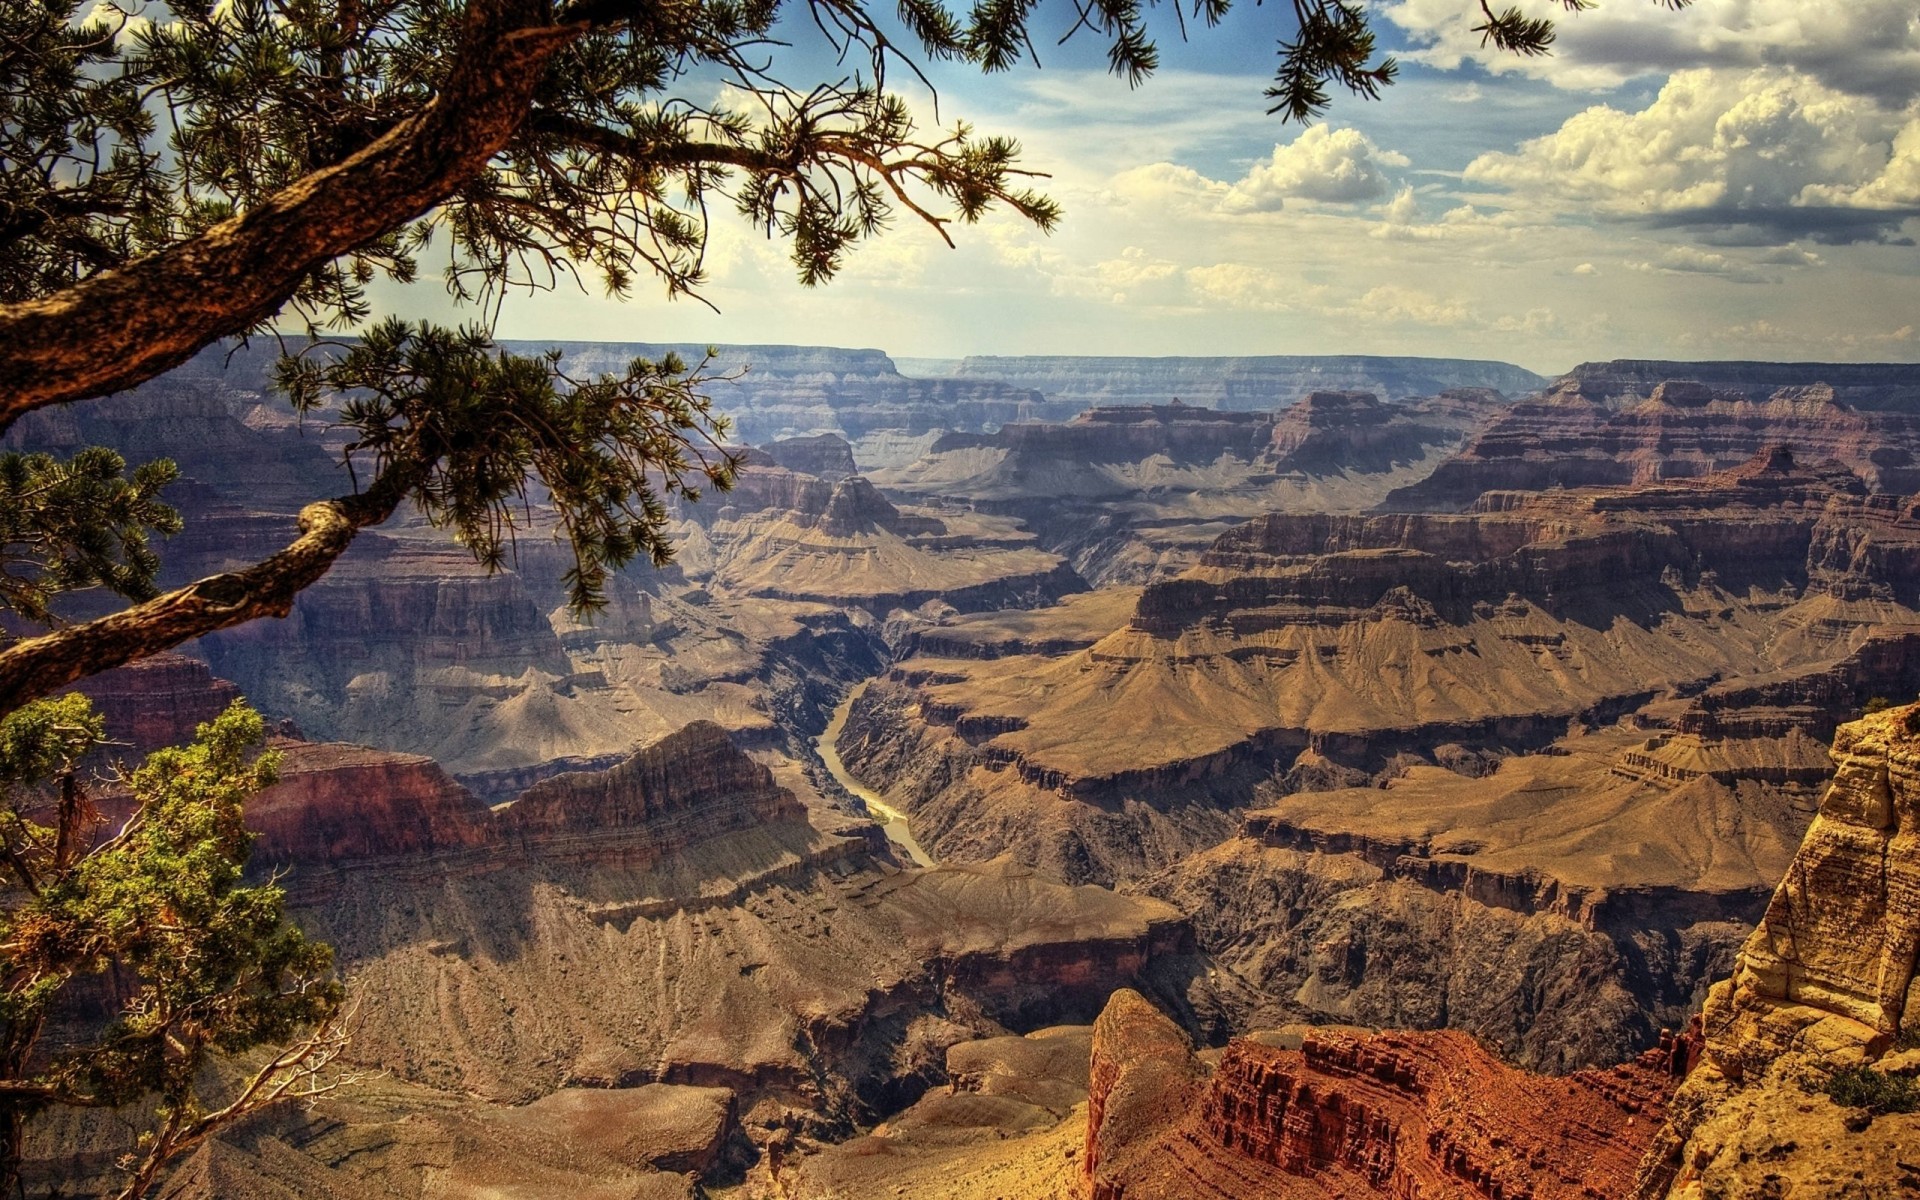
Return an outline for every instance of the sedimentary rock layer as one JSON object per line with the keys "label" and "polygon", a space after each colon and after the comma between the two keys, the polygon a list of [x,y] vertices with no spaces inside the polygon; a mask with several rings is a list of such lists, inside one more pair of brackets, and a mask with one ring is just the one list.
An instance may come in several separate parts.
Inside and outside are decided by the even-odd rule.
{"label": "sedimentary rock layer", "polygon": [[1705,1062],[1676,1096],[1673,1117],[1643,1166],[1636,1195],[1647,1200],[1776,1194],[1817,1200],[1900,1195],[1920,1184],[1912,1147],[1920,1144],[1920,1113],[1843,1109],[1825,1087],[1837,1071],[1865,1071],[1889,1088],[1920,1075],[1920,1054],[1908,1049],[1920,1035],[1920,978],[1915,951],[1920,945],[1920,706],[1907,706],[1869,717],[1841,728],[1834,745],[1835,776],[1814,823],[1728,978],[1715,985],[1704,1008]]}
{"label": "sedimentary rock layer", "polygon": [[1234,1041],[1205,1078],[1181,1032],[1135,993],[1119,992],[1094,1027],[1085,1169],[1093,1200],[1170,1200],[1417,1196],[1434,1200],[1574,1200],[1623,1194],[1662,1115],[1673,1081],[1657,1053],[1633,1064],[1557,1078],[1530,1076],[1502,1064],[1471,1038],[1455,1033],[1352,1033],[1309,1029],[1291,1050],[1248,1040]]}
{"label": "sedimentary rock layer", "polygon": [[[1738,464],[1768,444],[1789,444],[1804,462],[1839,460],[1880,491],[1907,493],[1920,488],[1920,424],[1910,411],[1854,407],[1844,397],[1857,391],[1835,386],[1813,371],[1783,371],[1771,384],[1749,390],[1725,390],[1702,382],[1647,382],[1643,375],[1618,376],[1604,371],[1565,377],[1539,398],[1514,405],[1425,479],[1393,491],[1382,503],[1384,509],[1459,511],[1488,491],[1614,485],[1703,475]],[[1907,368],[1880,376],[1864,392],[1876,397],[1889,388],[1901,395],[1920,395],[1920,372]],[[1831,368],[1835,378],[1843,377],[1848,368]]]}
{"label": "sedimentary rock layer", "polygon": [[1235,358],[1170,357],[1152,358],[1049,356],[974,356],[963,359],[954,372],[961,379],[995,380],[1080,404],[1167,404],[1177,397],[1188,403],[1226,409],[1271,410],[1315,391],[1367,391],[1389,399],[1433,395],[1451,388],[1480,387],[1516,394],[1538,390],[1545,378],[1506,363],[1472,360],[1368,356],[1270,356]]}

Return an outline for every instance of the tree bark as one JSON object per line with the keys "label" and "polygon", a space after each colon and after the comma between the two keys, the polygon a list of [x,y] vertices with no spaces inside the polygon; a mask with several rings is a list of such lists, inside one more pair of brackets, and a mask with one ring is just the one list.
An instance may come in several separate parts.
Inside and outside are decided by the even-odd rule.
{"label": "tree bark", "polygon": [[452,195],[506,144],[528,113],[533,93],[552,57],[582,33],[586,26],[550,24],[539,0],[474,0],[467,13],[462,47],[440,94],[414,115],[337,165],[314,171],[245,212],[192,239],[89,278],[52,296],[0,307],[0,433],[27,411],[124,390],[180,364],[213,341],[245,331],[277,313],[311,271],[423,214]]}

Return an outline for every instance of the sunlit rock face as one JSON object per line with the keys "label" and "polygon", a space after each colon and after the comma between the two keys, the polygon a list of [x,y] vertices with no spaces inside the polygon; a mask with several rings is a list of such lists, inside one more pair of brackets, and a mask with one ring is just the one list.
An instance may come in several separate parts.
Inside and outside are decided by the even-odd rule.
{"label": "sunlit rock face", "polygon": [[1200,943],[1249,987],[1241,1023],[1306,1018],[1469,1029],[1524,1065],[1553,1071],[1624,1061],[1688,1018],[1757,918],[1805,830],[1829,770],[1825,741],[1870,698],[1918,691],[1914,553],[1920,526],[1909,502],[1870,493],[1855,474],[1775,448],[1726,473],[1623,488],[1486,495],[1469,514],[1270,515],[1220,537],[1195,568],[1107,608],[1099,595],[1055,609],[958,620],[921,634],[917,650],[854,704],[839,750],[856,774],[891,782],[923,845],[943,860],[1013,854],[1050,872],[1147,891],[1192,915]]}
{"label": "sunlit rock face", "polygon": [[1903,494],[1920,490],[1920,422],[1910,405],[1920,394],[1920,369],[1908,365],[1856,366],[1830,364],[1646,363],[1628,361],[1584,365],[1549,386],[1541,396],[1519,402],[1424,479],[1392,491],[1381,504],[1391,511],[1460,511],[1488,491],[1613,485],[1705,475],[1743,462],[1768,444],[1789,445],[1804,463],[1838,460],[1875,490]]}
{"label": "sunlit rock face", "polygon": [[1118,991],[1093,1028],[1084,1170],[1089,1194],[1097,1200],[1253,1200],[1257,1197],[1417,1196],[1445,1200],[1522,1196],[1556,1200],[1622,1195],[1631,1184],[1638,1158],[1657,1128],[1674,1082],[1658,1051],[1632,1064],[1556,1078],[1528,1075],[1500,1063],[1472,1038],[1456,1033],[1384,1033],[1312,1028],[1282,1036],[1235,1040],[1207,1072],[1178,1028],[1137,993]]}
{"label": "sunlit rock face", "polygon": [[1703,1014],[1705,1064],[1677,1095],[1671,1120],[1643,1166],[1637,1194],[1643,1200],[1701,1200],[1716,1196],[1776,1194],[1824,1199],[1897,1195],[1913,1186],[1912,1148],[1920,1142],[1920,1113],[1872,1113],[1842,1107],[1825,1090],[1835,1072],[1864,1068],[1894,1080],[1920,1075],[1920,974],[1916,974],[1916,947],[1920,947],[1920,707],[1908,705],[1843,726],[1834,740],[1834,780],[1803,843],[1728,977],[1711,990]]}

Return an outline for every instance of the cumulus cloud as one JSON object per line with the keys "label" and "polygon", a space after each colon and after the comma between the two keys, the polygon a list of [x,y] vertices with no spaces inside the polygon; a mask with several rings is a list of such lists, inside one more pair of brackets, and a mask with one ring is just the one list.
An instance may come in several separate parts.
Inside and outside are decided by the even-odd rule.
{"label": "cumulus cloud", "polygon": [[1508,189],[1519,201],[1561,210],[1577,205],[1599,216],[1645,220],[1652,225],[1720,230],[1723,244],[1776,244],[1802,238],[1834,243],[1891,238],[1905,217],[1920,214],[1920,112],[1888,110],[1871,99],[1839,92],[1803,73],[1764,68],[1751,71],[1690,70],[1674,74],[1649,106],[1636,112],[1599,104],[1577,114],[1552,133],[1523,143],[1514,153],[1485,153],[1467,165],[1466,181]]}
{"label": "cumulus cloud", "polygon": [[1835,89],[1900,106],[1920,96],[1920,12],[1910,0],[1850,0],[1846,3],[1811,3],[1807,0],[1698,0],[1680,13],[1640,0],[1606,0],[1590,11],[1570,15],[1552,0],[1520,0],[1523,11],[1554,18],[1560,32],[1551,57],[1525,58],[1489,49],[1471,27],[1481,22],[1478,11],[1455,0],[1389,0],[1381,12],[1407,34],[1415,49],[1408,57],[1448,70],[1472,61],[1495,73],[1522,74],[1576,90],[1612,89],[1629,79],[1697,67],[1741,68],[1767,66],[1801,71]]}
{"label": "cumulus cloud", "polygon": [[1303,130],[1292,142],[1275,146],[1269,159],[1257,165],[1231,187],[1222,200],[1222,210],[1235,213],[1279,211],[1288,198],[1330,203],[1356,203],[1384,198],[1393,188],[1385,168],[1406,168],[1410,161],[1402,154],[1380,148],[1358,130],[1317,125]]}

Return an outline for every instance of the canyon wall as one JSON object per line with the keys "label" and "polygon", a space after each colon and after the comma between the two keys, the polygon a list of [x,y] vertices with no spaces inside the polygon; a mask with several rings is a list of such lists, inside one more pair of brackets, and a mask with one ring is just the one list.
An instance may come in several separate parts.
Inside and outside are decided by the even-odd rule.
{"label": "canyon wall", "polygon": [[1084,1173],[1092,1200],[1246,1200],[1277,1195],[1299,1200],[1360,1196],[1420,1197],[1426,1200],[1580,1200],[1625,1194],[1641,1154],[1659,1126],[1673,1082],[1667,1056],[1657,1051],[1634,1063],[1556,1078],[1527,1075],[1499,1062],[1474,1040],[1458,1033],[1387,1033],[1318,1029],[1234,1040],[1207,1073],[1178,1028],[1137,994],[1119,991],[1093,1027]]}
{"label": "canyon wall", "polygon": [[969,356],[953,372],[959,379],[999,381],[1084,407],[1099,404],[1167,404],[1177,397],[1188,403],[1223,409],[1272,410],[1314,391],[1367,391],[1388,399],[1434,395],[1450,388],[1481,387],[1518,395],[1540,389],[1548,380],[1511,364],[1487,361],[1408,357],[1327,355],[1221,358],[1183,357]]}
{"label": "canyon wall", "polygon": [[[1920,487],[1920,419],[1907,410],[1858,407],[1848,401],[1920,395],[1920,372],[1911,367],[1881,370],[1863,390],[1835,385],[1813,370],[1784,369],[1751,390],[1724,390],[1710,383],[1617,376],[1605,371],[1567,376],[1538,397],[1514,405],[1422,480],[1394,490],[1380,504],[1387,511],[1462,510],[1488,491],[1617,485],[1703,475],[1735,465],[1769,444],[1789,444],[1803,462],[1838,461],[1857,473],[1875,490],[1909,494]],[[1718,364],[1698,364],[1707,377],[1719,375]],[[1760,384],[1759,376],[1733,370],[1733,375]],[[1846,379],[1848,367],[1823,368]]]}
{"label": "canyon wall", "polygon": [[[1920,980],[1915,957],[1920,944],[1920,706],[1903,706],[1841,728],[1833,748],[1837,769],[1818,816],[1731,971],[1709,994],[1701,1018],[1705,1039],[1703,1064],[1676,1096],[1672,1118],[1642,1167],[1636,1195],[1643,1200],[1707,1200],[1712,1196],[1791,1195],[1798,1200],[1837,1200],[1900,1195],[1920,1184],[1913,1151],[1920,1138]],[[1849,1072],[1868,1089],[1861,1100],[1833,1090],[1835,1075]],[[1904,1084],[1907,1099],[1876,1110],[1873,1095],[1896,1097]]]}

